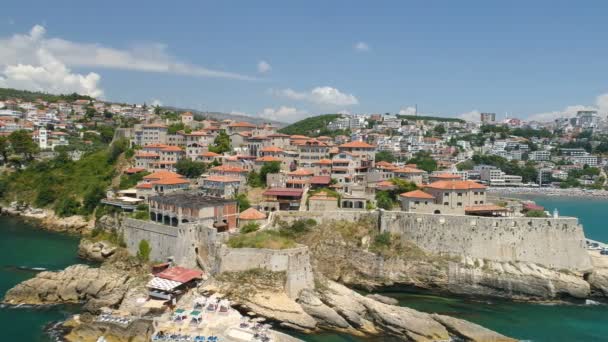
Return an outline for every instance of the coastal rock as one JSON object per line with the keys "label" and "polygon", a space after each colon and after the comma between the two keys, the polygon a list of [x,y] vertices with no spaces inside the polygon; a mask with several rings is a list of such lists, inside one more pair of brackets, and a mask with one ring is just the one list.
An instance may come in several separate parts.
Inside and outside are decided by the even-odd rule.
{"label": "coastal rock", "polygon": [[608,269],[597,269],[588,276],[588,281],[592,289],[593,294],[597,296],[603,296],[608,297]]}
{"label": "coastal rock", "polygon": [[97,322],[89,315],[78,315],[64,323],[64,326],[70,328],[70,332],[64,337],[66,341],[73,342],[97,342],[100,336],[104,336],[107,341],[114,341],[145,342],[149,341],[153,332],[153,326],[152,321],[145,319],[139,319],[132,322],[126,326],[122,326],[114,324]]}
{"label": "coastal rock", "polygon": [[118,248],[111,243],[107,241],[97,241],[97,242],[86,239],[81,239],[78,249],[78,255],[80,258],[99,262],[102,262],[113,255]]}
{"label": "coastal rock", "polygon": [[94,224],[92,220],[88,220],[82,216],[76,215],[68,217],[58,217],[53,210],[34,208],[14,202],[8,207],[2,208],[2,213],[7,215],[16,216],[20,216],[27,219],[36,220],[43,228],[50,230],[65,232],[78,233],[80,234],[88,231],[93,228]]}
{"label": "coastal rock", "polygon": [[470,260],[464,263],[450,263],[448,288],[450,292],[465,295],[503,297],[525,299],[550,299],[568,296],[575,298],[587,298],[590,293],[590,286],[581,274],[552,270],[535,264],[515,262],[509,263],[492,262],[485,260]]}
{"label": "coastal rock", "polygon": [[284,293],[259,292],[247,299],[240,302],[245,306],[259,315],[282,322],[283,325],[306,332],[310,332],[316,330],[317,323],[315,319],[305,312],[303,308],[290,298]]}
{"label": "coastal rock", "polygon": [[369,294],[365,296],[368,298],[370,298],[385,304],[392,305],[398,305],[399,301],[397,299],[380,295],[381,294]]}
{"label": "coastal rock", "polygon": [[128,289],[129,276],[125,273],[102,268],[93,268],[86,265],[73,265],[60,272],[41,272],[34,278],[24,281],[8,291],[5,296],[4,302],[10,304],[30,304],[35,305],[46,304],[70,303],[87,301],[86,308],[90,310],[96,310],[101,307],[119,305]]}
{"label": "coastal rock", "polygon": [[492,342],[510,342],[515,340],[504,336],[478,325],[448,316],[442,315],[434,314],[430,316],[444,326],[451,332],[467,341]]}

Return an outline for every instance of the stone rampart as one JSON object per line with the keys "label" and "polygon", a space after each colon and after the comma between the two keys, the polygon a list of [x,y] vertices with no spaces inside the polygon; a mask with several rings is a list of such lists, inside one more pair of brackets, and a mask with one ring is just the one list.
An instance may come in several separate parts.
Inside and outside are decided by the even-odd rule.
{"label": "stone rampart", "polygon": [[541,264],[551,268],[584,271],[592,268],[585,241],[583,230],[576,218],[540,218],[484,217],[424,214],[393,211],[381,211],[380,228],[381,233],[387,231],[413,242],[421,248],[434,253],[473,257],[503,262],[518,261]]}
{"label": "stone rampart", "polygon": [[337,220],[354,221],[363,218],[369,218],[376,222],[380,232],[390,232],[410,241],[430,253],[460,256],[466,256],[502,262],[520,261],[540,264],[550,268],[583,271],[591,270],[592,266],[586,248],[584,233],[576,218],[567,217],[557,218],[491,217],[482,217],[458,215],[410,213],[399,211],[381,211],[374,211],[291,212],[278,212],[276,220],[291,222],[300,219],[312,218],[321,223]]}
{"label": "stone rampart", "polygon": [[304,246],[295,248],[279,250],[251,248],[229,248],[224,245],[219,252],[219,263],[218,272],[239,272],[259,268],[275,272],[286,272],[286,281],[285,288],[288,295],[292,298],[297,298],[300,291],[304,289],[311,289],[314,285],[314,281],[311,267],[308,247]]}
{"label": "stone rampart", "polygon": [[150,260],[164,261],[175,255],[176,251],[178,232],[178,228],[147,221],[137,220],[129,218],[125,218],[122,223],[122,228],[129,253],[136,255],[139,248],[139,244],[141,240],[147,240],[151,248]]}

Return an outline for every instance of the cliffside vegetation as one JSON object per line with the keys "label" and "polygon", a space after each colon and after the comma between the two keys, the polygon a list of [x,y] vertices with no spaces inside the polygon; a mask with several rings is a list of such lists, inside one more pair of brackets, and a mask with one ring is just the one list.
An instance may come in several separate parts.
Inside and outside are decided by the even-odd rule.
{"label": "cliffside vegetation", "polygon": [[19,201],[41,208],[52,208],[58,216],[69,216],[77,214],[86,215],[92,214],[109,187],[116,172],[116,165],[120,155],[128,149],[128,142],[120,139],[110,146],[86,153],[77,161],[72,161],[65,151],[58,153],[55,158],[48,160],[32,160],[23,168],[18,168],[11,172],[6,172],[0,176],[0,197],[4,202]]}
{"label": "cliffside vegetation", "polygon": [[279,130],[280,133],[291,135],[302,135],[313,136],[328,135],[333,133],[327,130],[327,125],[332,121],[340,117],[340,114],[327,114],[311,117],[298,121]]}

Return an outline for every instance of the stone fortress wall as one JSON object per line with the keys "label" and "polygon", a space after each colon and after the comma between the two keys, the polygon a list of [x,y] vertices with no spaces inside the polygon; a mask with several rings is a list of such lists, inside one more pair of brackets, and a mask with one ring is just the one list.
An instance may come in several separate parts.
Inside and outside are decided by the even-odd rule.
{"label": "stone fortress wall", "polygon": [[225,244],[228,237],[226,233],[218,233],[216,229],[202,223],[183,224],[178,227],[167,226],[149,221],[144,221],[127,218],[122,223],[122,228],[129,252],[134,255],[138,252],[140,240],[147,240],[152,248],[150,260],[166,261],[171,256],[178,265],[189,267],[199,267],[211,274],[226,272],[239,272],[259,268],[276,272],[286,272],[285,288],[288,295],[296,298],[302,289],[310,289],[314,287],[314,281],[308,248],[304,246],[288,249],[279,250],[247,248],[228,248]]}
{"label": "stone fortress wall", "polygon": [[399,211],[380,211],[292,212],[279,212],[276,219],[288,222],[311,218],[321,223],[333,220],[342,220],[353,221],[367,217],[377,222],[379,231],[392,233],[410,241],[430,253],[472,257],[502,262],[512,262],[516,261],[540,264],[557,270],[566,269],[576,271],[587,271],[593,268],[587,252],[583,228],[574,217],[549,218],[481,217],[456,215],[411,213]]}

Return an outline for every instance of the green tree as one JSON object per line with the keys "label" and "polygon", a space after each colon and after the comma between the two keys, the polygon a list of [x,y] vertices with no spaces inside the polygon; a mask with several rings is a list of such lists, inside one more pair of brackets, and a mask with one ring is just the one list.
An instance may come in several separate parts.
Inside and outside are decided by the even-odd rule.
{"label": "green tree", "polygon": [[378,162],[383,161],[393,163],[396,159],[392,152],[388,151],[380,151],[376,153],[375,157],[375,161]]}
{"label": "green tree", "polygon": [[67,217],[76,215],[79,211],[80,207],[80,203],[70,196],[62,198],[55,207],[55,213],[60,217]]}
{"label": "green tree", "polygon": [[209,146],[209,151],[220,154],[231,151],[230,138],[227,133],[223,130],[222,130],[214,140],[214,141],[213,145]]}
{"label": "green tree", "polygon": [[546,213],[542,210],[530,210],[532,211],[528,211],[525,215],[527,217],[538,218],[542,218],[547,217]]}
{"label": "green tree", "polygon": [[98,185],[89,190],[85,195],[83,201],[83,213],[88,214],[92,213],[99,204],[102,199],[105,198],[105,192],[104,188]]}
{"label": "green tree", "polygon": [[444,125],[442,124],[438,125],[436,125],[433,129],[435,135],[441,136],[446,133],[446,130]]}
{"label": "green tree", "polygon": [[168,126],[167,133],[170,134],[175,134],[179,131],[181,131],[185,129],[185,127],[184,123],[180,122],[179,123],[175,123]]}
{"label": "green tree", "polygon": [[280,168],[281,164],[277,161],[272,161],[274,162],[265,162],[261,169],[260,170],[260,175],[259,175],[261,183],[266,186],[266,178],[267,174],[272,173],[276,173],[280,172]]}
{"label": "green tree", "polygon": [[430,152],[424,151],[419,151],[407,162],[411,164],[416,164],[418,168],[425,171],[430,172],[437,170],[437,163],[431,156]]}
{"label": "green tree", "polygon": [[247,209],[251,207],[251,206],[246,194],[242,193],[243,194],[238,194],[235,198],[237,202],[239,210],[239,212],[242,212]]}
{"label": "green tree", "polygon": [[38,147],[32,139],[31,135],[28,131],[24,130],[18,130],[11,133],[8,137],[11,147],[14,153],[20,155],[27,161],[33,160],[34,154],[38,152]]}
{"label": "green tree", "polygon": [[151,248],[150,243],[146,240],[140,240],[138,247],[137,257],[140,261],[144,262],[148,262],[150,260]]}
{"label": "green tree", "polygon": [[207,169],[207,165],[202,162],[193,161],[189,159],[181,159],[175,164],[176,172],[188,178],[197,178],[204,173]]}
{"label": "green tree", "polygon": [[8,161],[8,157],[10,150],[10,146],[9,139],[5,136],[0,136],[0,155],[2,158],[3,163],[5,163]]}
{"label": "green tree", "polygon": [[375,196],[376,202],[376,206],[383,209],[387,210],[391,210],[393,207],[393,201],[389,192],[387,191],[377,191]]}
{"label": "green tree", "polygon": [[259,230],[260,226],[259,224],[254,222],[249,222],[251,223],[248,223],[239,229],[241,234],[245,234]]}
{"label": "green tree", "polygon": [[247,184],[252,187],[254,188],[258,188],[263,186],[264,185],[261,180],[260,177],[259,173],[254,170],[249,173],[247,177]]}

